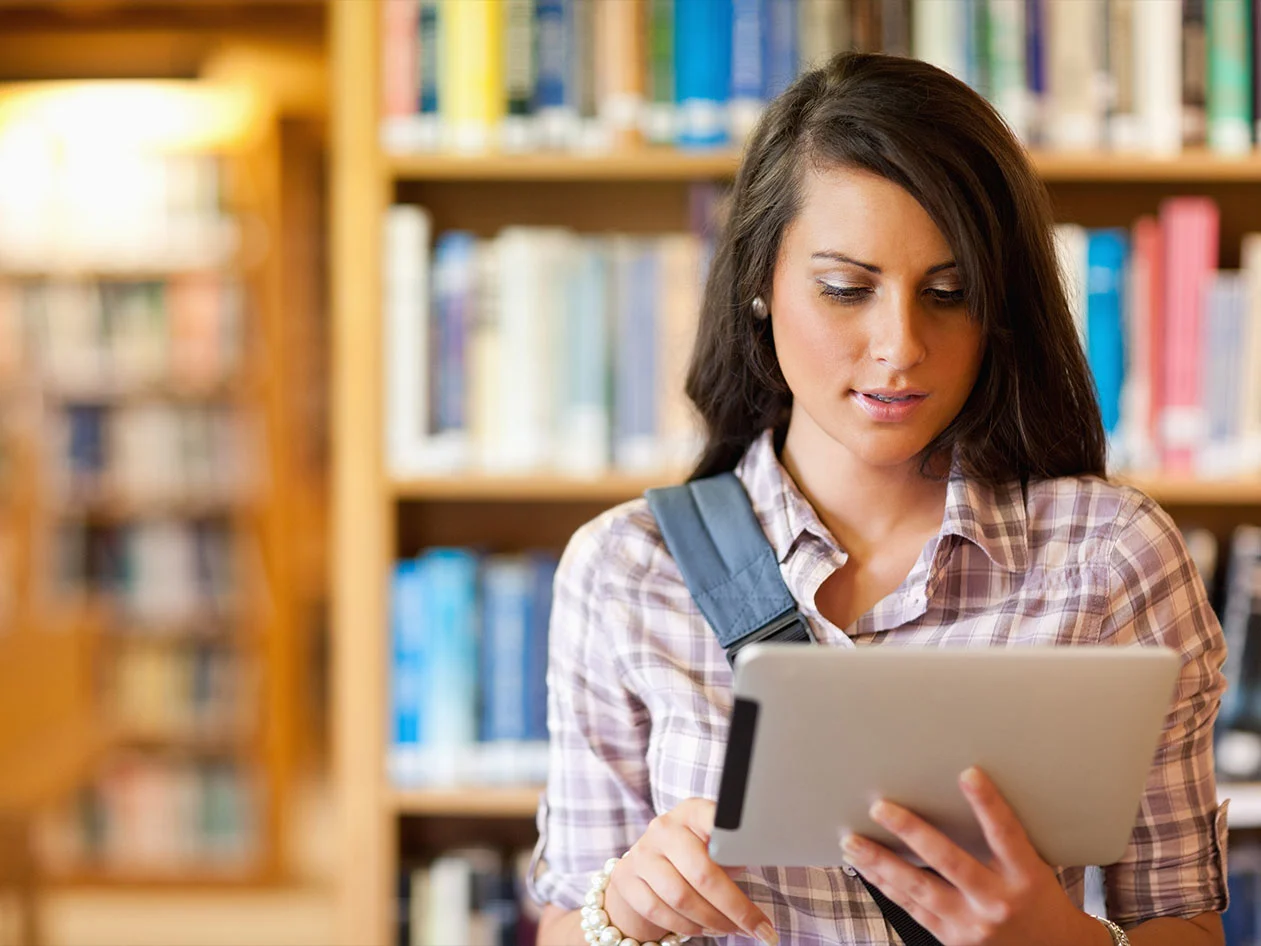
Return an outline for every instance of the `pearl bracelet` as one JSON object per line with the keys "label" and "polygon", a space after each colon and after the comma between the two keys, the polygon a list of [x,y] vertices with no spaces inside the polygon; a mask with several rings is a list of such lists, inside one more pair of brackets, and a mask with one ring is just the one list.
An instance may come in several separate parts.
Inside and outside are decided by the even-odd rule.
{"label": "pearl bracelet", "polygon": [[619,929],[611,924],[609,916],[604,909],[605,895],[613,869],[621,858],[613,857],[607,860],[602,869],[592,875],[590,888],[585,898],[585,904],[581,909],[582,919],[581,926],[587,943],[593,946],[678,946],[690,938],[669,932],[658,941],[649,941],[642,943],[630,937],[624,937]]}
{"label": "pearl bracelet", "polygon": [[1126,933],[1120,926],[1109,919],[1099,916],[1091,915],[1107,928],[1113,939],[1114,946],[1131,946],[1130,941]]}

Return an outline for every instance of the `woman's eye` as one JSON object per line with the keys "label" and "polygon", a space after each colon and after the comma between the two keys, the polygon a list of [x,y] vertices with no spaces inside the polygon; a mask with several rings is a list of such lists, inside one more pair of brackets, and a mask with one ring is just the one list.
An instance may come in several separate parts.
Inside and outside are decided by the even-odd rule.
{"label": "woman's eye", "polygon": [[927,292],[936,304],[944,306],[954,306],[961,305],[965,300],[965,295],[963,290],[953,290],[929,289]]}
{"label": "woman's eye", "polygon": [[845,302],[855,302],[861,300],[871,293],[871,288],[859,286],[840,286],[828,283],[821,283],[821,295]]}

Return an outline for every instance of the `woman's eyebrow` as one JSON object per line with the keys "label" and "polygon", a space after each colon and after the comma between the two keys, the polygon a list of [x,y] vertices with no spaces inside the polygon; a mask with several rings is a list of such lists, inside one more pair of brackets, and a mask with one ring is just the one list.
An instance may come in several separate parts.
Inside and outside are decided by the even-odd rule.
{"label": "woman's eyebrow", "polygon": [[[838,251],[828,250],[821,250],[812,254],[811,259],[828,259],[857,266],[874,274],[882,274],[882,269],[876,265],[855,259]],[[945,270],[958,267],[954,260],[948,260],[931,266],[924,275],[932,275]]]}

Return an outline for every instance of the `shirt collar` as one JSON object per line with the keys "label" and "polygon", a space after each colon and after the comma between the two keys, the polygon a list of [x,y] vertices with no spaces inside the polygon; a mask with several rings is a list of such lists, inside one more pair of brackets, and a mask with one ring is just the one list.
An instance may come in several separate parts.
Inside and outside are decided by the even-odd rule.
{"label": "shirt collar", "polygon": [[947,486],[947,495],[941,535],[958,535],[978,546],[995,565],[1008,571],[1019,572],[1027,569],[1029,559],[1026,510],[1024,492],[1020,482],[1015,480],[993,485],[966,476],[960,468],[956,451]]}
{"label": "shirt collar", "polygon": [[[983,550],[995,565],[1009,571],[1025,571],[1028,561],[1027,522],[1023,490],[1017,481],[992,486],[966,476],[959,466],[957,450],[947,484],[947,496],[940,535],[956,535],[971,542]],[[750,445],[735,471],[745,487],[757,515],[779,561],[784,562],[801,536],[808,532],[835,546],[835,540],[783,466],[775,453],[773,430],[767,429]]]}

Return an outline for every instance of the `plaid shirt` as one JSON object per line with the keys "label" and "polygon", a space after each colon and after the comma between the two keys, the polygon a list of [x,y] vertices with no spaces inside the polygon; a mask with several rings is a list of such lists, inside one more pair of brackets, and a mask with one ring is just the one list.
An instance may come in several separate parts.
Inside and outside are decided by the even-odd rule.
{"label": "plaid shirt", "polygon": [[[1211,738],[1222,689],[1223,637],[1179,532],[1165,511],[1141,492],[1092,477],[1071,477],[991,488],[951,472],[943,522],[899,587],[846,629],[833,625],[814,608],[815,593],[847,556],[779,463],[769,431],[751,446],[736,469],[816,641],[833,646],[1013,646],[1029,644],[1164,644],[1181,653],[1183,665],[1132,838],[1123,860],[1105,869],[1109,916],[1125,926],[1163,915],[1184,917],[1225,909],[1225,810],[1217,806]],[[690,797],[717,798],[732,699],[732,672],[714,634],[695,605],[644,501],[640,498],[605,513],[576,532],[563,557],[555,582],[548,682],[551,743],[548,785],[537,815],[539,837],[528,887],[534,899],[572,909],[581,904],[592,872],[633,845],[654,817]],[[845,869],[749,868],[736,882],[764,910],[785,943],[885,946],[899,942],[856,876]],[[1083,868],[1060,870],[1061,883],[1080,907],[1084,898]],[[756,942],[732,935],[727,944]]]}

